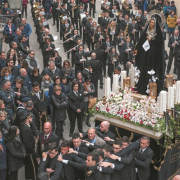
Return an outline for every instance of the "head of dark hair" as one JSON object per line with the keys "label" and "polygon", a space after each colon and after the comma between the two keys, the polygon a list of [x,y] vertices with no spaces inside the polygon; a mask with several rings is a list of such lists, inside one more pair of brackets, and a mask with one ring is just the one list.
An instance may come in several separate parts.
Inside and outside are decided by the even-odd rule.
{"label": "head of dark hair", "polygon": [[32,72],[32,74],[34,74],[38,72],[39,75],[39,69],[38,68],[34,68]]}
{"label": "head of dark hair", "polygon": [[102,150],[103,149],[107,152],[113,152],[113,149],[111,145],[107,144],[106,144],[102,146]]}
{"label": "head of dark hair", "polygon": [[73,81],[72,84],[72,91],[73,89],[73,88],[77,83],[80,90],[80,83],[79,85],[78,81]]}
{"label": "head of dark hair", "polygon": [[18,128],[17,126],[12,126],[9,128],[9,132],[7,133],[9,133],[9,137],[12,139],[14,139],[16,137],[16,133]]}
{"label": "head of dark hair", "polygon": [[49,180],[49,176],[47,172],[41,172],[37,174],[36,179],[39,180]]}
{"label": "head of dark hair", "polygon": [[61,80],[62,79],[58,76],[54,76],[53,80],[54,84],[56,80],[59,79]]}
{"label": "head of dark hair", "polygon": [[115,68],[116,70],[121,71],[121,67],[117,66]]}
{"label": "head of dark hair", "polygon": [[123,136],[121,139],[121,141],[129,144],[129,137],[127,136]]}
{"label": "head of dark hair", "polygon": [[33,88],[34,87],[40,86],[40,85],[36,80],[33,84]]}
{"label": "head of dark hair", "polygon": [[23,35],[22,34],[19,38],[19,42],[21,42],[25,36]]}
{"label": "head of dark hair", "polygon": [[102,157],[103,159],[104,157],[104,153],[102,149],[98,148],[94,150],[93,149],[93,153],[96,153],[97,155]]}
{"label": "head of dark hair", "polygon": [[23,58],[22,57],[21,64],[21,68],[23,68],[27,69],[28,68],[28,64],[26,60]]}
{"label": "head of dark hair", "polygon": [[120,140],[115,140],[113,144],[118,145],[121,147],[122,147],[122,141]]}
{"label": "head of dark hair", "polygon": [[80,136],[79,133],[74,133],[72,139],[76,139],[81,137]]}
{"label": "head of dark hair", "polygon": [[26,107],[28,108],[32,108],[30,107],[34,106],[34,102],[32,100],[28,100],[26,103]]}
{"label": "head of dark hair", "polygon": [[55,150],[57,152],[58,151],[58,147],[56,142],[52,143],[50,143],[49,146],[48,150],[49,149],[51,151]]}
{"label": "head of dark hair", "polygon": [[63,140],[61,144],[62,147],[70,147],[70,142],[67,140]]}
{"label": "head of dark hair", "polygon": [[150,142],[150,138],[148,136],[144,136],[140,139],[147,140],[148,142],[149,144]]}
{"label": "head of dark hair", "polygon": [[97,164],[99,161],[99,157],[97,153],[88,153],[87,156],[91,156],[92,157],[92,161],[95,161]]}

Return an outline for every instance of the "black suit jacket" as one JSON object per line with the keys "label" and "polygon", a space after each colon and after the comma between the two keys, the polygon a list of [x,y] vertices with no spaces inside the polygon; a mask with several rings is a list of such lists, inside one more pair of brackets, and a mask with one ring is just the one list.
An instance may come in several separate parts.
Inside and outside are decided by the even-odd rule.
{"label": "black suit jacket", "polygon": [[[67,179],[68,180],[77,180],[76,174],[74,168],[68,164],[63,164],[63,169],[60,176],[61,177],[60,179],[64,177],[65,174]],[[84,161],[79,157],[75,154],[65,154],[63,157],[63,159],[70,161],[72,161],[80,163],[84,163]]]}
{"label": "black suit jacket", "polygon": [[100,63],[100,61],[95,59],[90,59],[92,60],[86,61],[90,63],[92,70],[93,78],[96,78],[96,80],[99,75]]}
{"label": "black suit jacket", "polygon": [[[49,149],[49,145],[52,143],[56,143],[58,147],[59,142],[59,140],[58,136],[54,133],[52,132],[48,140],[46,142],[44,139],[44,133],[42,130],[39,134],[39,137],[37,147],[37,158],[41,157],[43,152],[47,152]],[[44,150],[42,150],[41,145],[44,144]]]}
{"label": "black suit jacket", "polygon": [[21,123],[20,128],[20,133],[23,144],[26,150],[26,155],[29,155],[33,153],[34,155],[35,151],[35,140],[34,135],[32,130],[27,124],[23,123]]}
{"label": "black suit jacket", "polygon": [[[91,51],[91,53],[96,53],[96,59],[100,61],[100,63],[99,68],[102,69],[103,63],[107,62],[106,61],[105,56],[105,52],[104,48],[100,49],[96,49]],[[101,72],[101,71],[100,70],[100,72]]]}
{"label": "black suit jacket", "polygon": [[92,73],[86,69],[83,69],[82,71],[82,75],[84,78],[88,77],[92,78]]}
{"label": "black suit jacket", "polygon": [[39,95],[40,93],[40,99],[37,97],[33,91],[31,91],[30,96],[30,97],[34,103],[33,112],[34,110],[35,114],[39,114],[39,112],[41,112],[46,111],[47,107],[47,102],[46,98],[44,94],[44,91],[40,91]]}
{"label": "black suit jacket", "polygon": [[135,163],[136,161],[136,166],[138,169],[138,174],[139,180],[148,180],[150,176],[150,164],[154,153],[153,152],[150,147],[147,147],[145,151],[141,154],[140,155],[139,150],[140,149],[136,150],[136,156]]}
{"label": "black suit jacket", "polygon": [[69,102],[69,106],[71,110],[77,112],[77,109],[81,109],[81,112],[83,110],[84,106],[84,98],[83,94],[79,89],[78,93],[78,97],[75,95],[73,91],[69,93],[68,98]]}
{"label": "black suit jacket", "polygon": [[50,174],[50,179],[53,180],[58,180],[63,167],[63,166],[62,162],[58,161],[57,162],[58,155],[58,153],[54,158],[50,159],[52,158],[49,158],[49,155],[46,160],[47,161],[43,161],[43,159],[40,163],[39,172],[45,172],[46,170],[46,168],[50,168],[54,170],[54,173]]}

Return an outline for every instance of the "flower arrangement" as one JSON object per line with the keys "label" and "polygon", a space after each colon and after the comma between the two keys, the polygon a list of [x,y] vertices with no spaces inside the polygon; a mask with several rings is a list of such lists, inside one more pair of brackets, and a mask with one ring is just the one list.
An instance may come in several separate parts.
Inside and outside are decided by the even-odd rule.
{"label": "flower arrangement", "polygon": [[124,121],[129,121],[127,122],[133,123],[137,125],[143,126],[149,129],[154,129],[155,125],[157,129],[158,125],[159,127],[158,123],[160,119],[163,119],[163,115],[159,114],[158,109],[158,105],[155,100],[150,97],[146,96],[142,96],[142,100],[134,101],[134,99],[132,96],[131,92],[126,88],[124,89],[126,90],[115,93],[111,93],[111,95],[105,99],[102,99],[98,101],[93,109],[91,109],[91,113],[94,114],[98,113],[109,117],[112,117],[120,119]]}

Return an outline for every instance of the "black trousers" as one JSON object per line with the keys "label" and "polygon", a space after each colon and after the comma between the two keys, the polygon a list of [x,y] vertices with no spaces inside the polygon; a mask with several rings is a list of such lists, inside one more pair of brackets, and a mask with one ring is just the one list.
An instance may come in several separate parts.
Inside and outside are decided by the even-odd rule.
{"label": "black trousers", "polygon": [[55,25],[56,15],[56,13],[54,12],[52,12],[53,21],[53,25]]}
{"label": "black trousers", "polygon": [[[167,74],[169,74],[169,72],[170,72],[173,60],[174,57],[175,59],[175,56],[171,50],[169,54],[169,59],[167,69]],[[175,66],[176,64],[176,58],[174,61],[174,69],[177,67]]]}
{"label": "black trousers", "polygon": [[55,133],[59,138],[59,139],[63,138],[63,121],[56,121],[56,129]]}
{"label": "black trousers", "polygon": [[57,31],[59,31],[59,19],[60,18],[56,17],[56,23]]}
{"label": "black trousers", "polygon": [[37,163],[35,154],[30,154],[32,155],[29,155],[24,158],[25,170],[25,178],[28,179],[36,180],[36,176],[38,168],[38,164]]}
{"label": "black trousers", "polygon": [[70,127],[70,133],[73,133],[75,128],[76,119],[77,119],[77,123],[79,132],[83,131],[82,130],[82,121],[84,114],[84,112],[82,111],[79,113],[75,112],[74,110],[70,109],[71,116]]}
{"label": "black trousers", "polygon": [[7,180],[17,180],[18,178],[18,171],[12,171],[14,172],[9,172],[9,174]]}

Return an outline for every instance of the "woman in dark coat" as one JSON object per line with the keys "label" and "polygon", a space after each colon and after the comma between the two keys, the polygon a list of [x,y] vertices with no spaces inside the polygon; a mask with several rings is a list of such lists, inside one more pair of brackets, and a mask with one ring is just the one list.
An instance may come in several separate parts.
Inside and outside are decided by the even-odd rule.
{"label": "woman in dark coat", "polygon": [[15,102],[18,104],[20,103],[21,98],[26,97],[28,97],[29,93],[29,91],[27,87],[25,86],[23,86],[23,80],[21,79],[16,79],[15,84],[14,92],[16,92],[20,94],[16,94]]}
{"label": "woman in dark coat", "polygon": [[7,144],[6,142],[7,152],[7,163],[9,172],[8,179],[9,180],[17,180],[18,175],[18,171],[23,165],[23,158],[25,157],[26,153],[25,148],[19,135],[20,132],[17,126],[11,126],[9,129],[9,134],[7,140],[8,138]]}
{"label": "woman in dark coat", "polygon": [[69,136],[72,137],[74,131],[76,119],[77,118],[79,132],[81,133],[83,132],[82,129],[83,128],[82,125],[82,120],[84,116],[84,98],[83,93],[80,89],[80,84],[76,81],[77,82],[73,82],[72,87],[72,92],[70,92],[68,96],[69,106],[69,110],[71,115],[70,122],[70,132]]}
{"label": "woman in dark coat", "polygon": [[64,60],[63,64],[62,73],[64,77],[65,75],[68,79],[68,83],[70,81],[71,82],[75,77],[74,69],[72,68],[70,63],[69,60]]}
{"label": "woman in dark coat", "polygon": [[64,140],[63,133],[62,134],[63,130],[63,121],[65,121],[66,117],[66,110],[68,106],[68,100],[66,96],[62,93],[61,92],[61,86],[59,85],[55,85],[54,88],[54,93],[51,98],[53,106],[53,121],[57,122],[56,123],[56,130],[55,132],[61,140]]}

